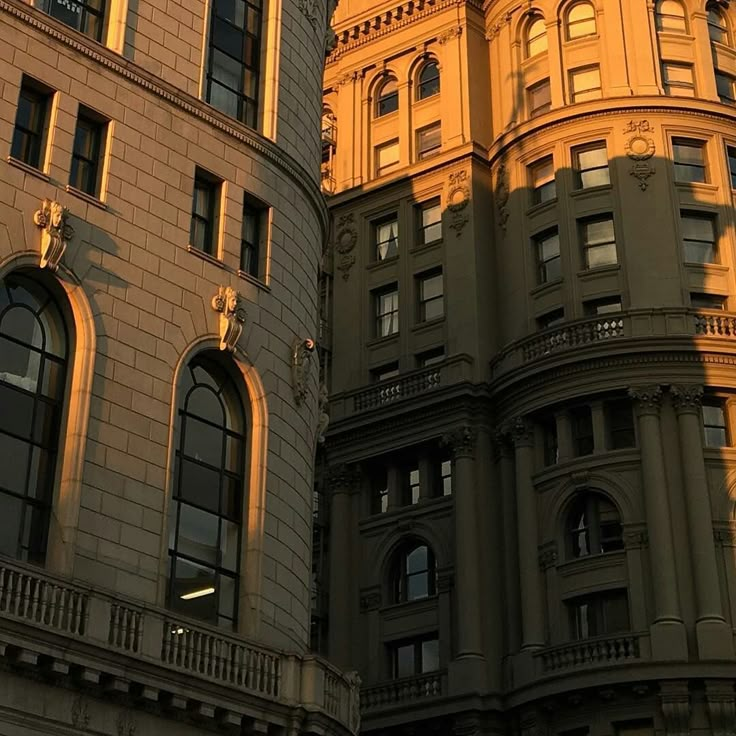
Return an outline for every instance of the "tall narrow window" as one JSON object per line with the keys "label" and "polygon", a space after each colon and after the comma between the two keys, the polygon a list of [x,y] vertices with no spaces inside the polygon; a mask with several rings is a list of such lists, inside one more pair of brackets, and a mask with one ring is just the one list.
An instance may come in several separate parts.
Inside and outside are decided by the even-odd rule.
{"label": "tall narrow window", "polygon": [[51,294],[41,284],[18,271],[0,282],[0,459],[0,554],[37,563],[44,563],[52,502],[54,478],[66,377],[68,339],[61,313]]}
{"label": "tall narrow window", "polygon": [[426,544],[414,544],[401,549],[397,556],[394,574],[394,590],[395,602],[406,602],[428,597],[435,594],[435,583],[436,573],[434,556],[431,549]]}
{"label": "tall narrow window", "polygon": [[633,416],[631,402],[624,399],[605,402],[604,411],[608,443],[608,448],[613,450],[634,447],[636,443]]}
{"label": "tall narrow window", "polygon": [[567,14],[567,40],[573,40],[596,34],[597,30],[596,26],[595,11],[594,7],[588,2],[580,2],[573,5],[569,10]]}
{"label": "tall narrow window", "polygon": [[656,3],[655,12],[656,24],[657,30],[661,32],[680,33],[687,33],[687,29],[684,6],[677,0],[660,0]]}
{"label": "tall narrow window", "polygon": [[736,189],[736,147],[728,146],[727,149],[727,155],[729,171],[730,180],[732,189]]}
{"label": "tall narrow window", "polygon": [[430,157],[440,152],[441,148],[441,123],[436,123],[417,131],[417,159],[422,160]]}
{"label": "tall narrow window", "polygon": [[418,215],[419,223],[419,228],[418,245],[424,245],[436,242],[442,239],[442,212],[439,200],[434,200],[419,207]]}
{"label": "tall narrow window", "polygon": [[716,69],[715,75],[716,83],[716,87],[719,99],[723,104],[736,105],[736,81],[733,76],[724,73]]}
{"label": "tall narrow window", "polygon": [[556,198],[556,187],[554,163],[552,156],[548,156],[531,164],[528,168],[530,181],[530,185],[532,192],[532,204],[539,204]]}
{"label": "tall narrow window", "polygon": [[103,146],[107,123],[97,114],[86,108],[80,107],[78,115],[73,148],[69,185],[89,195],[97,197],[100,195],[102,161],[104,153]]}
{"label": "tall narrow window", "polygon": [[45,12],[97,41],[101,41],[104,24],[105,6],[105,0],[44,0],[42,6]]}
{"label": "tall narrow window", "polygon": [[190,246],[213,256],[217,256],[217,217],[219,209],[220,190],[221,182],[204,170],[196,169],[194,183],[191,223],[190,230]]}
{"label": "tall narrow window", "polygon": [[575,456],[580,456],[591,454],[594,449],[594,435],[591,408],[588,406],[581,406],[575,408],[570,411],[570,417],[572,426],[573,442],[573,448]]}
{"label": "tall narrow window", "polygon": [[709,4],[707,10],[707,20],[709,36],[711,42],[728,45],[729,40],[728,35],[728,26],[725,18],[721,10],[716,6]]}
{"label": "tall narrow window", "polygon": [[405,492],[404,505],[413,505],[419,503],[421,492],[420,473],[418,465],[414,464],[406,469],[405,484]]}
{"label": "tall narrow window", "polygon": [[399,243],[398,220],[395,214],[378,222],[374,225],[375,241],[375,250],[374,257],[376,261],[383,261],[398,256],[399,252]]}
{"label": "tall narrow window", "polygon": [[48,118],[53,92],[28,77],[24,77],[21,86],[11,148],[11,156],[36,169],[44,169],[44,157],[45,140],[48,130]]}
{"label": "tall narrow window", "polygon": [[710,447],[724,447],[729,445],[727,428],[723,403],[713,401],[703,402],[702,410],[705,446]]}
{"label": "tall narrow window", "polygon": [[526,55],[528,58],[547,51],[548,47],[548,40],[544,18],[540,16],[536,16],[530,22],[527,28],[526,35]]}
{"label": "tall narrow window", "polygon": [[178,437],[175,464],[173,497],[169,509],[169,557],[168,606],[188,616],[234,628],[237,622],[242,520],[245,490],[245,453],[246,429],[244,408],[235,383],[216,358],[205,353],[194,358],[184,371],[181,390],[182,399],[178,416]]}
{"label": "tall narrow window", "polygon": [[577,188],[584,189],[610,185],[610,175],[606,144],[599,142],[580,147],[573,150],[573,159],[575,168]]}
{"label": "tall narrow window", "polygon": [[682,212],[681,218],[684,258],[685,262],[694,263],[714,263],[717,259],[717,253],[714,220],[712,216],[705,214]]}
{"label": "tall narrow window", "polygon": [[395,139],[375,147],[376,174],[380,176],[394,169],[399,164],[399,141]]}
{"label": "tall narrow window", "polygon": [[206,87],[206,101],[223,112],[251,127],[257,127],[262,27],[262,6],[260,0],[213,0],[211,13]]}
{"label": "tall narrow window", "polygon": [[699,183],[706,182],[705,144],[701,141],[686,139],[673,139],[673,153],[675,176],[676,182],[691,183]]}
{"label": "tall narrow window", "polygon": [[398,333],[399,327],[398,314],[398,303],[399,296],[397,287],[394,285],[386,289],[374,293],[375,314],[376,318],[375,327],[375,337],[386,337]]}
{"label": "tall narrow window", "polygon": [[583,221],[581,228],[585,263],[587,270],[617,263],[617,256],[613,220],[610,216]]}
{"label": "tall narrow window", "polygon": [[424,322],[443,317],[444,311],[443,275],[441,271],[434,271],[418,277],[418,318],[420,322]]}
{"label": "tall narrow window", "polygon": [[399,106],[398,87],[396,79],[391,76],[383,82],[379,88],[377,96],[375,113],[377,118],[391,113],[397,111]]}
{"label": "tall narrow window", "polygon": [[676,96],[695,97],[695,89],[692,65],[669,62],[663,62],[662,66],[663,80],[666,95]]}
{"label": "tall narrow window", "polygon": [[392,645],[391,649],[392,673],[394,678],[403,678],[436,671],[439,669],[439,642],[436,635],[432,638],[419,638]]}
{"label": "tall narrow window", "polygon": [[537,271],[538,283],[542,284],[557,280],[561,277],[560,251],[559,236],[557,230],[553,230],[539,235],[534,238],[537,261]]}
{"label": "tall narrow window", "polygon": [[623,535],[620,515],[615,505],[604,495],[594,492],[585,492],[579,494],[572,503],[567,516],[568,550],[568,557],[578,558],[607,553],[623,549]]}
{"label": "tall narrow window", "polygon": [[529,116],[534,117],[550,110],[551,104],[551,90],[549,78],[546,78],[528,88],[527,92]]}
{"label": "tall narrow window", "polygon": [[570,72],[570,100],[575,103],[589,100],[601,98],[601,87],[600,68],[596,65],[577,69]]}
{"label": "tall narrow window", "polygon": [[242,218],[241,237],[240,270],[256,278],[262,275],[260,271],[262,257],[261,250],[261,243],[268,225],[268,207],[246,193],[244,197]]}
{"label": "tall narrow window", "polygon": [[439,94],[440,90],[440,75],[438,63],[433,60],[424,64],[418,76],[417,93],[417,99],[421,100]]}

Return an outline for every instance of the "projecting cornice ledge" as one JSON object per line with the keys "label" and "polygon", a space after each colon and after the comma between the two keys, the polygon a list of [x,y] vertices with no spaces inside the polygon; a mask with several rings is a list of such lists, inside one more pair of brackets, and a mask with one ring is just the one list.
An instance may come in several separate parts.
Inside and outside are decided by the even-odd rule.
{"label": "projecting cornice ledge", "polygon": [[300,164],[271,141],[248,127],[219,112],[202,101],[169,84],[107,48],[20,0],[0,0],[0,11],[5,13],[39,30],[82,55],[186,112],[216,128],[252,149],[289,176],[309,198],[319,215],[324,238],[327,232],[328,216],[326,204],[317,184]]}

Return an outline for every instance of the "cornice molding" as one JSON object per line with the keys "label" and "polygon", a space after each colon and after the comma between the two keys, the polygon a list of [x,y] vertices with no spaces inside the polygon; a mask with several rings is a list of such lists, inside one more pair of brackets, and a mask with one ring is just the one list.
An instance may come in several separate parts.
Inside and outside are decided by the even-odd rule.
{"label": "cornice molding", "polygon": [[200,100],[169,84],[130,61],[20,0],[0,0],[0,11],[13,17],[42,32],[71,49],[189,114],[199,119],[251,148],[292,178],[308,197],[318,213],[324,238],[327,232],[328,218],[326,203],[317,185],[302,166],[273,142],[249,128],[223,115]]}

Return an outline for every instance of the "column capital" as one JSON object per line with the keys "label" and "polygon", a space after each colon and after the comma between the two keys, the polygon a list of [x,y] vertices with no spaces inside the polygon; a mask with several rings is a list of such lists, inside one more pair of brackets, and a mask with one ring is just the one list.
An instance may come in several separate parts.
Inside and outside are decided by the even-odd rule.
{"label": "column capital", "polygon": [[673,398],[673,404],[678,414],[689,412],[692,413],[698,413],[702,404],[703,392],[703,386],[699,384],[678,384],[670,386],[670,393]]}
{"label": "column capital", "polygon": [[339,492],[350,492],[360,477],[356,466],[343,463],[331,466],[327,470],[327,483],[330,490],[333,494]]}
{"label": "column capital", "polygon": [[510,429],[515,447],[530,446],[533,444],[533,439],[534,435],[532,422],[525,417],[519,416],[512,421]]}
{"label": "column capital", "polygon": [[475,453],[475,449],[477,436],[477,431],[472,427],[468,425],[464,425],[454,428],[442,436],[441,443],[450,449],[455,458],[464,457],[473,457]]}
{"label": "column capital", "polygon": [[658,414],[661,407],[662,390],[660,385],[654,384],[650,385],[637,386],[628,388],[628,396],[638,404],[638,409],[640,413],[651,413]]}

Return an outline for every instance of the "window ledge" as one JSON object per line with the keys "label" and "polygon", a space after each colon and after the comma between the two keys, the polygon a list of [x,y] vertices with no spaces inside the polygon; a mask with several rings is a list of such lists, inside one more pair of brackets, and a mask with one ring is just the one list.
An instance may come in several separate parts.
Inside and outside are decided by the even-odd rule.
{"label": "window ledge", "polygon": [[8,164],[23,171],[28,174],[46,182],[50,182],[50,177],[41,170],[31,166],[22,161],[11,156],[8,156],[6,160]]}
{"label": "window ledge", "polygon": [[397,341],[400,333],[398,331],[390,335],[371,338],[366,343],[367,347],[371,348]]}
{"label": "window ledge", "polygon": [[439,596],[437,592],[434,594],[410,601],[388,603],[380,608],[380,612],[388,618],[398,618],[400,617],[414,615],[425,609],[434,609],[437,605]]}
{"label": "window ledge", "polygon": [[588,269],[584,269],[577,272],[577,276],[582,280],[589,280],[601,276],[614,273],[620,271],[620,264],[617,263]]}
{"label": "window ledge", "polygon": [[420,333],[431,330],[441,324],[446,320],[444,315],[441,317],[415,324],[411,329],[412,333]]}
{"label": "window ledge", "polygon": [[570,196],[575,199],[587,197],[586,195],[592,196],[612,191],[613,187],[610,183],[609,184],[577,189],[570,192]]}
{"label": "window ledge", "polygon": [[108,208],[105,202],[97,197],[88,194],[69,184],[65,188],[67,192],[88,203],[103,210],[107,210]]}
{"label": "window ledge", "polygon": [[707,273],[708,271],[726,273],[729,271],[729,267],[719,263],[700,263],[683,261],[684,265],[687,269],[691,269],[695,271],[703,272]]}
{"label": "window ledge", "polygon": [[190,244],[188,244],[187,247],[188,252],[220,268],[225,269],[225,264],[219,259],[214,256],[210,255]]}
{"label": "window ledge", "polygon": [[422,499],[417,504],[410,504],[390,509],[384,512],[372,513],[360,519],[359,524],[360,528],[378,528],[388,524],[392,529],[396,527],[398,517],[402,516],[408,518],[422,516],[429,514],[439,514],[443,516],[451,512],[453,505],[453,495]]}
{"label": "window ledge", "polygon": [[558,199],[556,196],[555,198],[539,203],[532,204],[527,208],[526,215],[532,217],[557,207]]}
{"label": "window ledge", "polygon": [[564,278],[559,278],[554,280],[540,284],[533,288],[530,292],[530,296],[534,297],[538,297],[555,290],[561,288],[564,282]]}
{"label": "window ledge", "polygon": [[609,552],[597,554],[579,558],[569,559],[564,559],[556,565],[558,572],[561,576],[568,577],[592,570],[596,569],[618,567],[624,565],[626,554],[626,550],[617,550]]}
{"label": "window ledge", "polygon": [[[237,273],[238,277],[246,281],[251,283],[259,288],[263,289],[270,292],[271,288],[268,283],[249,273],[238,268]],[[218,261],[218,265],[221,265],[224,269],[224,264]]]}
{"label": "window ledge", "polygon": [[442,245],[444,241],[443,237],[429,242],[416,245],[410,248],[409,252],[412,254],[420,253],[426,251],[436,248]]}
{"label": "window ledge", "polygon": [[379,270],[390,265],[395,265],[399,260],[399,255],[381,260],[375,260],[368,264],[366,268],[370,271]]}
{"label": "window ledge", "polygon": [[[693,191],[699,191],[718,192],[720,188],[718,185],[707,182],[686,182],[676,181],[675,185],[678,190]],[[709,203],[705,202],[697,202],[698,206],[703,205],[704,208],[711,209],[715,211],[716,207],[708,207]]]}

